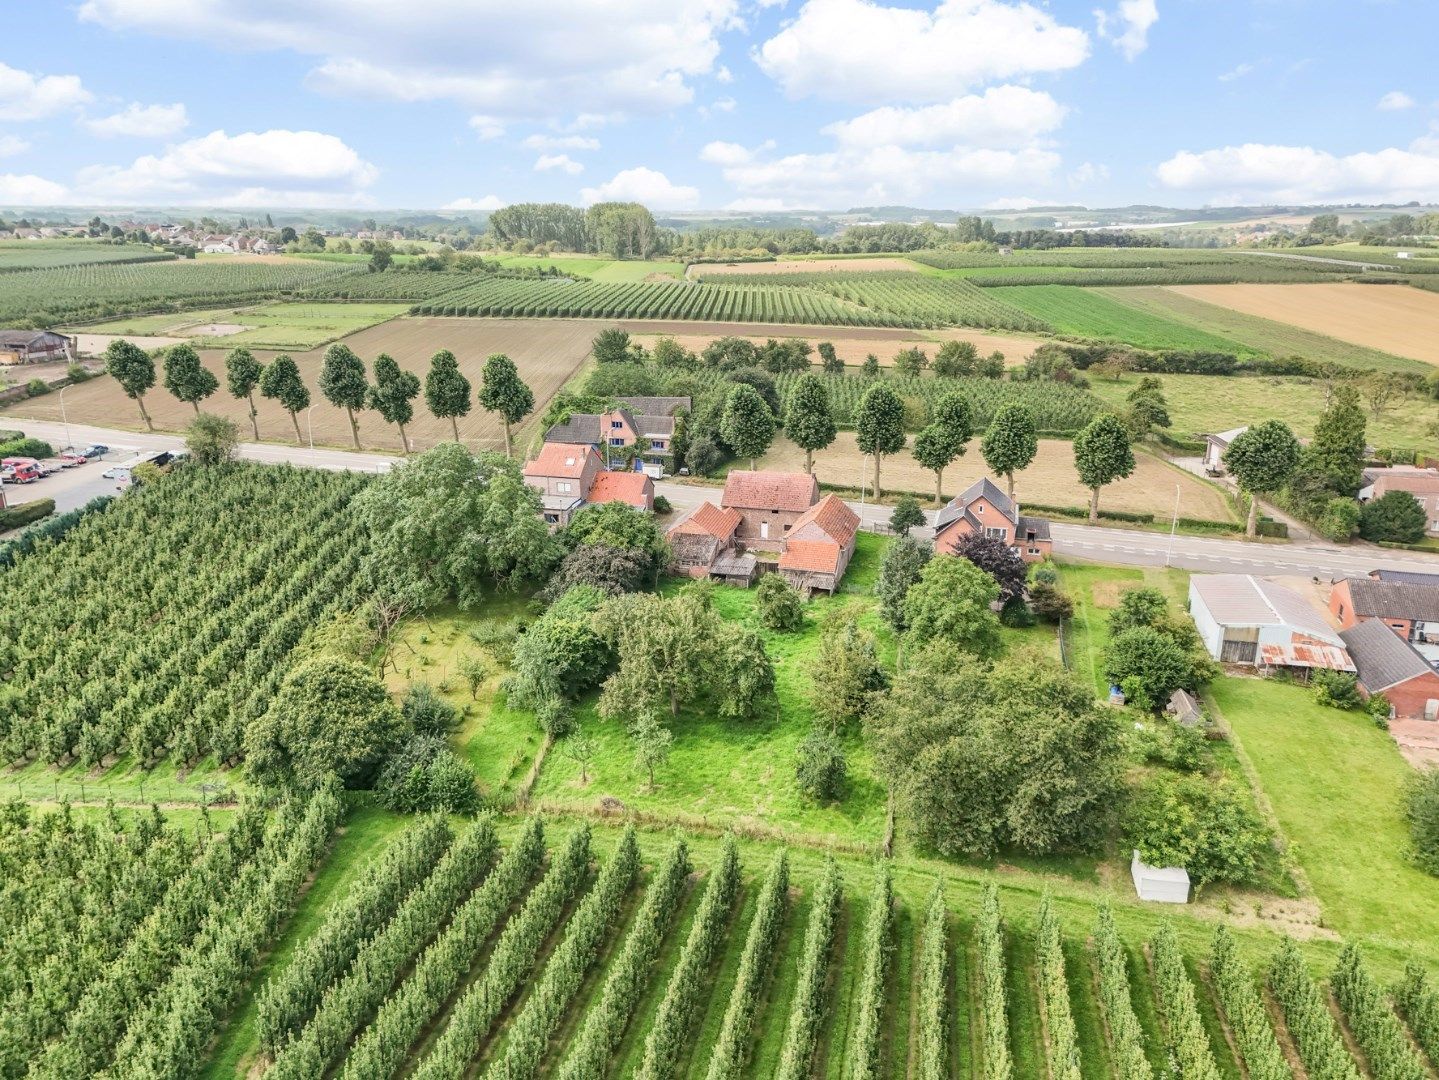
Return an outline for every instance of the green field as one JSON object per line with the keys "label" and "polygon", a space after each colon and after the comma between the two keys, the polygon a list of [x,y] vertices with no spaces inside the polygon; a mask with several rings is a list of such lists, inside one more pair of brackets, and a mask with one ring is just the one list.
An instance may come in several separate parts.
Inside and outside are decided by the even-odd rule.
{"label": "green field", "polygon": [[1253,351],[1236,341],[1160,315],[1139,310],[1094,290],[1068,285],[990,287],[986,293],[996,296],[1049,324],[1060,334],[1120,342],[1149,349],[1203,350],[1252,355]]}
{"label": "green field", "polygon": [[[1326,406],[1324,384],[1308,378],[1267,376],[1220,377],[1189,375],[1158,375],[1168,404],[1173,434],[1192,437],[1271,419],[1283,420],[1302,438],[1310,437]],[[1375,447],[1431,451],[1434,446],[1435,411],[1433,401],[1414,395],[1401,395],[1378,419],[1370,413],[1366,416],[1366,440]],[[1118,380],[1091,378],[1089,391],[1112,406],[1123,408],[1126,396],[1143,376],[1130,374]]]}
{"label": "green field", "polygon": [[0,274],[27,270],[96,264],[115,264],[169,261],[175,259],[175,255],[154,250],[148,246],[135,244],[114,245],[77,239],[43,239],[39,240],[0,240]]}
{"label": "green field", "polygon": [[[194,337],[206,347],[240,347],[307,350],[406,313],[410,305],[403,303],[322,303],[282,302],[242,308],[217,308],[173,314],[130,317],[83,327],[84,333]],[[217,336],[202,333],[209,324],[238,325],[247,328],[235,333]]]}

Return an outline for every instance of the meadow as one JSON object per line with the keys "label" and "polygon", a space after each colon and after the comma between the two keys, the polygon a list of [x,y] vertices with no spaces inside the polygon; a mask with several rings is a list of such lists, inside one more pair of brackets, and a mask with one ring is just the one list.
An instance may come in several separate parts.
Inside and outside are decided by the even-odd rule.
{"label": "meadow", "polygon": [[408,303],[348,303],[278,302],[264,305],[200,310],[123,318],[84,327],[86,335],[190,337],[199,345],[289,350],[308,350],[406,313]]}
{"label": "meadow", "polygon": [[1255,354],[1253,350],[1234,340],[1164,316],[1124,304],[1113,295],[1117,290],[1106,293],[1070,285],[990,287],[987,292],[1029,313],[1063,335],[1113,341],[1154,350],[1180,349],[1225,352],[1243,356]]}

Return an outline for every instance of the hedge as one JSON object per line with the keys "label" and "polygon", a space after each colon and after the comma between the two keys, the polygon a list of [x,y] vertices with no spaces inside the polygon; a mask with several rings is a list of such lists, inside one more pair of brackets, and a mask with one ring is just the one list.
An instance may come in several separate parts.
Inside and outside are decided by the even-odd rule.
{"label": "hedge", "polygon": [[52,499],[39,499],[0,510],[0,532],[16,529],[47,517],[54,512],[56,502]]}
{"label": "hedge", "polygon": [[42,440],[20,435],[13,439],[0,443],[0,458],[9,457],[28,457],[40,459],[54,457],[55,453],[51,444]]}

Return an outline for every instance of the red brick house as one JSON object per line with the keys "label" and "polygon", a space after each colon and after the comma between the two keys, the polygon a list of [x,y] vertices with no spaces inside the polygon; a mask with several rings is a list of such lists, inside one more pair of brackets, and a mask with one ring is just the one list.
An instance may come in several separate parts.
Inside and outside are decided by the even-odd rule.
{"label": "red brick house", "polygon": [[1020,515],[1018,506],[988,478],[981,478],[940,510],[936,518],[934,547],[936,552],[953,554],[960,537],[975,533],[1000,538],[1027,562],[1043,560],[1053,553],[1049,522],[1045,519]]}
{"label": "red brick house", "polygon": [[827,495],[798,518],[785,538],[778,566],[779,572],[789,584],[805,593],[821,590],[833,594],[854,552],[860,520],[858,515],[837,496]]}
{"label": "red brick house", "polygon": [[804,514],[819,501],[818,481],[810,474],[763,471],[734,471],[728,473],[721,503],[724,508],[737,511],[742,518],[735,538],[748,547],[763,550],[780,551],[788,534]]}
{"label": "red brick house", "polygon": [[1439,585],[1416,584],[1405,581],[1381,580],[1374,577],[1352,577],[1334,581],[1329,600],[1330,610],[1343,630],[1368,621],[1380,622],[1405,641],[1424,643],[1439,642]]}
{"label": "red brick house", "polygon": [[567,524],[574,513],[586,505],[617,501],[623,502],[639,510],[653,510],[654,494],[653,479],[641,473],[606,470],[598,453],[590,446],[546,442],[534,459],[524,466],[523,473],[526,483],[540,491],[543,516],[548,524],[558,527]]}
{"label": "red brick house", "polygon": [[1428,536],[1439,536],[1439,470],[1397,466],[1391,468],[1366,470],[1364,474],[1365,485],[1358,493],[1358,500],[1362,503],[1379,498],[1391,491],[1402,491],[1411,495],[1425,511],[1425,530]]}
{"label": "red brick house", "polygon": [[736,534],[742,520],[738,511],[718,507],[705,501],[691,513],[672,527],[667,534],[676,572],[695,578],[717,577],[731,583],[749,585],[753,580],[757,567],[756,557],[740,552],[736,546]]}
{"label": "red brick house", "polygon": [[1409,643],[1387,629],[1381,621],[1367,620],[1340,632],[1357,670],[1361,689],[1365,696],[1382,693],[1392,704],[1392,718],[1399,720],[1439,720],[1439,672]]}

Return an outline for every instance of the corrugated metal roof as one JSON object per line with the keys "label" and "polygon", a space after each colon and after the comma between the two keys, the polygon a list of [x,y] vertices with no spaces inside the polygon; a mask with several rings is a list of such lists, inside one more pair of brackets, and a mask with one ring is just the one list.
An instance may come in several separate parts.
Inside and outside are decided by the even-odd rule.
{"label": "corrugated metal roof", "polygon": [[1296,639],[1287,644],[1264,643],[1259,646],[1259,661],[1263,666],[1317,668],[1345,671],[1355,671],[1355,666],[1343,647],[1302,641]]}
{"label": "corrugated metal roof", "polygon": [[1439,586],[1361,577],[1347,579],[1354,613],[1363,616],[1375,616],[1439,622]]}
{"label": "corrugated metal roof", "polygon": [[1214,621],[1222,626],[1288,626],[1336,646],[1342,646],[1342,640],[1318,611],[1296,592],[1270,581],[1250,575],[1212,574],[1191,577],[1191,588],[1208,610]]}

